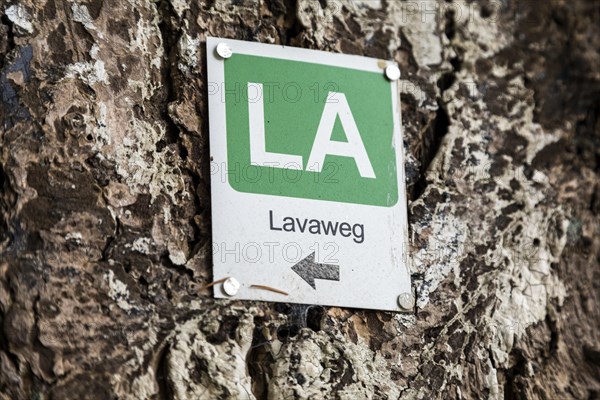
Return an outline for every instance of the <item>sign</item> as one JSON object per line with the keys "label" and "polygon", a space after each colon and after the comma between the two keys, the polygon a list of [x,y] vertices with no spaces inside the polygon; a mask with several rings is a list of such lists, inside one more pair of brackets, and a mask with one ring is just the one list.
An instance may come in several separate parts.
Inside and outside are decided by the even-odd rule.
{"label": "sign", "polygon": [[407,226],[404,165],[397,83],[399,72],[394,63],[377,59],[218,38],[207,38],[213,249],[213,275],[216,283],[214,297],[339,306],[398,311],[411,307],[412,295],[406,250]]}

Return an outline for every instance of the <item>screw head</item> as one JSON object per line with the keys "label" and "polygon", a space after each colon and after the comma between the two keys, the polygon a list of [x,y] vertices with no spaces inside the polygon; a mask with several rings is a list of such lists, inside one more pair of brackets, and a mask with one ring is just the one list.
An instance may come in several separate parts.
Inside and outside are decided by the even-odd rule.
{"label": "screw head", "polygon": [[229,296],[233,296],[236,295],[239,290],[241,285],[240,284],[235,278],[231,277],[229,277],[223,282],[223,286],[222,287],[225,294]]}
{"label": "screw head", "polygon": [[401,308],[405,310],[411,310],[414,306],[414,299],[411,293],[403,293],[398,296],[398,303]]}
{"label": "screw head", "polygon": [[388,65],[385,70],[385,74],[387,78],[391,81],[395,81],[399,79],[401,75],[401,73],[399,69],[396,65],[392,64],[393,65]]}
{"label": "screw head", "polygon": [[217,54],[224,59],[230,58],[232,55],[232,51],[229,46],[225,43],[219,43],[216,48]]}

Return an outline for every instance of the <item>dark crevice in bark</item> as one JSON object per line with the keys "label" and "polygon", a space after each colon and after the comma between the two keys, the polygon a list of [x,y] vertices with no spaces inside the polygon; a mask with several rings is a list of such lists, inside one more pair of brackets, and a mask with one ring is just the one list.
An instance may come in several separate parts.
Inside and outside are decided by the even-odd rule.
{"label": "dark crevice in bark", "polygon": [[[420,165],[419,178],[416,182],[411,192],[411,200],[415,200],[421,197],[427,186],[426,173],[439,150],[443,137],[447,134],[450,123],[450,118],[443,100],[444,94],[456,81],[456,76],[462,65],[460,58],[454,57],[449,61],[452,67],[451,71],[441,75],[437,82],[439,93],[437,100],[438,107],[434,121],[421,139],[422,143],[422,151],[419,158]],[[444,26],[444,33],[451,41],[456,35],[456,17],[454,9],[450,8],[444,14],[445,25]]]}
{"label": "dark crevice in bark", "polygon": [[101,261],[103,261],[107,262],[110,258],[110,250],[112,250],[113,244],[116,238],[120,235],[121,231],[121,223],[119,218],[115,216],[115,231],[114,235],[108,238],[104,247],[102,250],[102,256]]}
{"label": "dark crevice in bark", "polygon": [[575,139],[577,155],[586,161],[586,164],[591,166],[596,173],[600,173],[600,90],[595,94],[596,98],[595,102],[588,107],[584,117],[577,123],[575,131],[576,132]]}
{"label": "dark crevice in bark", "polygon": [[189,280],[193,280],[193,272],[185,267],[183,266],[177,265],[173,263],[167,255],[164,255],[160,257],[161,264],[169,269],[177,272],[181,275],[186,275],[191,279]]}
{"label": "dark crevice in bark", "polygon": [[297,16],[297,12],[298,4],[297,0],[291,0],[286,2],[286,9],[285,22],[286,29],[281,32],[282,36],[282,44],[286,45],[290,45],[292,39],[298,36],[302,32],[304,28],[300,23]]}
{"label": "dark crevice in bark", "polygon": [[527,400],[523,392],[522,383],[519,382],[519,378],[526,375],[526,360],[519,350],[514,350],[512,356],[516,358],[515,364],[511,368],[504,370],[505,379],[504,390],[504,400]]}
{"label": "dark crevice in bark", "polygon": [[558,327],[556,321],[548,316],[546,318],[546,322],[549,328],[551,334],[550,338],[549,347],[549,356],[553,356],[557,354],[558,351],[559,333]]}
{"label": "dark crevice in bark", "polygon": [[[5,361],[11,364],[3,367],[7,369],[10,367],[10,369],[17,370],[21,367],[21,364],[18,357],[15,353],[11,352],[9,344],[9,339],[6,334],[4,329],[0,329],[0,352],[6,355]],[[0,328],[4,327],[4,322],[5,318],[4,314],[0,311]],[[6,390],[11,388],[0,386],[0,393],[12,393],[9,391],[7,392]],[[7,284],[10,288],[10,279],[7,275]],[[14,298],[14,294],[13,290],[10,290],[11,294],[11,298]],[[17,387],[12,388],[16,394]]]}
{"label": "dark crevice in bark", "polygon": [[412,74],[418,74],[419,67],[414,55],[413,51],[413,47],[406,35],[401,29],[399,33],[400,37],[400,46],[397,51],[404,53],[406,58],[406,63],[405,70],[401,74],[409,76]]}
{"label": "dark crevice in bark", "polygon": [[444,33],[449,40],[451,40],[455,37],[456,33],[455,10],[452,8],[448,8],[450,9],[447,9],[444,15],[445,21]]}
{"label": "dark crevice in bark", "polygon": [[257,400],[268,400],[268,383],[272,374],[270,367],[276,361],[269,350],[270,341],[265,337],[263,332],[264,324],[264,319],[260,317],[254,317],[254,328],[251,348],[246,357],[246,364],[249,375],[251,379],[251,389],[253,394]]}
{"label": "dark crevice in bark", "polygon": [[[599,367],[600,367],[600,347],[596,348],[594,348],[586,344],[583,348],[583,352],[585,361],[594,366]],[[595,346],[599,346],[598,344]]]}
{"label": "dark crevice in bark", "polygon": [[158,398],[161,400],[168,400],[173,398],[173,394],[168,381],[168,351],[169,347],[167,343],[159,354],[156,375],[156,379],[158,386]]}
{"label": "dark crevice in bark", "polygon": [[[324,312],[324,307],[316,305],[294,304],[288,304],[284,303],[275,305],[275,310],[283,313],[287,315],[289,324],[287,326],[293,331],[300,331],[301,329],[309,327],[309,317],[313,313],[315,314],[310,318],[318,317],[319,313]],[[314,320],[310,322],[313,325]],[[318,310],[312,310],[316,308]]]}
{"label": "dark crevice in bark", "polygon": [[[164,52],[166,59],[162,71],[162,83],[166,93],[166,97],[160,108],[160,115],[166,126],[165,137],[166,144],[170,144],[177,143],[179,148],[183,147],[179,141],[180,132],[179,128],[171,118],[168,111],[168,105],[172,102],[177,100],[177,93],[176,86],[179,80],[178,71],[172,65],[176,65],[177,51],[177,44],[181,30],[172,25],[177,18],[176,13],[169,1],[165,0],[161,0],[157,6],[157,11],[161,19],[158,25],[161,35]],[[178,154],[182,154],[181,148]]]}
{"label": "dark crevice in bark", "polygon": [[[189,174],[192,180],[192,186],[194,205],[199,215],[204,216],[200,219],[205,222],[210,215],[210,210],[201,199],[199,195],[195,192],[203,185],[201,177],[197,172],[188,169],[184,170]],[[190,258],[196,255],[210,238],[203,234],[202,229],[196,222],[192,222],[193,232],[193,236],[188,242],[188,246],[190,250]]]}
{"label": "dark crevice in bark", "polygon": [[[203,143],[200,158],[207,161],[200,164],[197,171],[193,171],[192,178],[194,183],[193,194],[197,213],[200,217],[200,221],[194,224],[194,238],[189,246],[192,251],[191,258],[202,248],[204,243],[211,240],[211,204],[210,206],[211,192],[210,182],[211,176],[211,167],[210,144],[207,139],[209,130],[208,125],[209,116],[208,109],[208,101],[204,101],[197,109],[198,113],[202,116],[200,129],[203,136],[202,143]],[[206,55],[205,52],[201,65],[201,73],[204,77],[208,76]],[[212,256],[213,257],[212,251],[208,251],[207,256],[206,265],[213,266]],[[206,100],[209,98],[209,93],[208,85],[204,85],[202,94]],[[212,268],[208,268],[210,278],[212,281]]]}
{"label": "dark crevice in bark", "polygon": [[423,147],[424,149],[420,161],[421,165],[420,172],[420,177],[414,186],[412,199],[413,201],[421,197],[427,186],[426,173],[431,163],[438,152],[443,138],[447,134],[450,123],[450,120],[443,104],[438,100],[438,108],[434,122],[426,134],[422,139],[424,143]]}
{"label": "dark crevice in bark", "polygon": [[214,6],[216,2],[216,0],[206,0],[205,4],[205,8],[208,10],[212,9]]}
{"label": "dark crevice in bark", "polygon": [[320,332],[324,316],[326,312],[325,308],[321,306],[312,306],[308,308],[306,318],[306,326],[315,332]]}
{"label": "dark crevice in bark", "polygon": [[6,220],[7,211],[7,207],[5,205],[5,192],[4,185],[6,181],[4,169],[2,164],[0,162],[0,253],[4,248],[3,244],[8,238],[8,224]]}
{"label": "dark crevice in bark", "polygon": [[437,84],[437,85],[440,90],[442,94],[451,87],[454,82],[456,81],[456,77],[455,73],[445,73],[438,79]]}
{"label": "dark crevice in bark", "polygon": [[290,339],[296,337],[300,331],[300,329],[299,325],[293,324],[286,324],[288,325],[280,326],[277,330],[277,335],[279,340],[284,343],[288,342]]}
{"label": "dark crevice in bark", "polygon": [[[33,240],[23,229],[14,213],[14,209],[17,201],[17,196],[11,183],[11,179],[6,172],[5,165],[9,167],[9,163],[4,165],[0,163],[0,259],[9,260],[11,255],[16,256],[27,246],[26,242]],[[11,300],[14,293],[11,287]],[[0,140],[0,147],[4,145]]]}
{"label": "dark crevice in bark", "polygon": [[[14,38],[14,30],[12,22],[9,19],[7,15],[3,14],[0,18],[0,24],[6,27],[0,31],[0,32],[5,31],[5,38],[0,40],[0,53],[3,57],[0,57],[0,70],[4,68],[7,59],[6,54],[8,54],[16,48],[16,44]],[[4,40],[7,43],[4,46]]]}

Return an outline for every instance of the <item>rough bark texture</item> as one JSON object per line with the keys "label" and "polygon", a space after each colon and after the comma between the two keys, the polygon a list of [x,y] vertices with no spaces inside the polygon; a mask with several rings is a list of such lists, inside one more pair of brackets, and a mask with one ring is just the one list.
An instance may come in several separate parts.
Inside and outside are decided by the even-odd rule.
{"label": "rough bark texture", "polygon": [[[300,0],[238,1],[129,0],[0,0],[0,399],[213,399],[218,398],[297,399],[596,399],[600,397],[599,273],[600,257],[600,10],[598,1],[400,1]],[[409,191],[412,273],[417,299],[414,313],[404,314],[306,306],[214,300],[205,285],[211,281],[210,208],[205,39],[208,35],[310,48],[396,60],[402,68],[401,93]]]}

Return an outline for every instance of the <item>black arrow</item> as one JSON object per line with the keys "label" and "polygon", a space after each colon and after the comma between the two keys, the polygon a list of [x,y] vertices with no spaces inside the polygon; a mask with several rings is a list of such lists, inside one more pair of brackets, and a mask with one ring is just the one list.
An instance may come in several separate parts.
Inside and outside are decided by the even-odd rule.
{"label": "black arrow", "polygon": [[315,251],[294,265],[291,269],[295,272],[314,289],[316,290],[315,279],[320,279],[336,281],[340,281],[339,270],[339,265],[315,263],[314,260]]}

